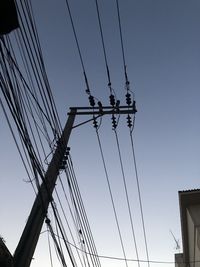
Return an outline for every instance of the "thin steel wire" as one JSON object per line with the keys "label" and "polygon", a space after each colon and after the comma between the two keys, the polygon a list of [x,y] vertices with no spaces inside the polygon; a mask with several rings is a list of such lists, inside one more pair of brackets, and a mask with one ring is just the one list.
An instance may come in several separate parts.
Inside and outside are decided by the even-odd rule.
{"label": "thin steel wire", "polygon": [[117,148],[119,156],[121,170],[123,179],[123,183],[125,192],[127,205],[128,209],[129,217],[131,225],[131,229],[134,243],[135,250],[136,252],[136,256],[138,263],[138,267],[140,267],[140,264],[138,250],[136,238],[135,233],[133,221],[133,216],[131,210],[129,198],[128,191],[127,187],[125,174],[124,169],[122,158],[121,151],[117,131],[115,128],[114,130],[117,146]]}
{"label": "thin steel wire", "polygon": [[[124,257],[124,259],[126,259],[126,255],[124,246],[122,237],[121,230],[119,224],[117,213],[114,200],[112,191],[109,176],[107,170],[106,164],[105,161],[104,155],[100,138],[98,131],[98,129],[96,129],[96,133],[99,147],[102,160],[105,174],[107,183],[110,196],[113,209],[115,220],[118,231],[120,242],[122,250]],[[128,264],[126,260],[125,261],[126,267],[128,267]]]}
{"label": "thin steel wire", "polygon": [[140,209],[141,214],[142,224],[144,238],[146,254],[148,266],[150,267],[149,253],[148,250],[147,237],[146,233],[145,224],[143,208],[141,193],[140,186],[139,178],[138,173],[136,159],[134,146],[133,137],[132,131],[130,129],[130,136],[132,152],[134,165],[136,180],[138,193]]}

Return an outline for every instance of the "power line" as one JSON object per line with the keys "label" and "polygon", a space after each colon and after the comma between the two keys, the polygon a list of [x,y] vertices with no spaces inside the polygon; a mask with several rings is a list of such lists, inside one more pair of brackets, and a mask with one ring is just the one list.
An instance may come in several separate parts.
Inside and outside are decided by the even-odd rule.
{"label": "power line", "polygon": [[140,267],[140,264],[138,251],[136,238],[135,233],[133,222],[133,216],[131,210],[129,198],[128,191],[127,187],[125,174],[123,165],[121,151],[120,147],[119,140],[116,128],[112,130],[114,130],[117,146],[117,148],[119,156],[121,170],[122,174],[123,182],[126,198],[126,200],[128,208],[129,217],[131,225],[131,229],[134,243],[136,254],[137,259],[138,263],[138,267]]}
{"label": "power line", "polygon": [[146,254],[148,265],[150,267],[149,253],[148,251],[147,238],[146,234],[144,218],[143,207],[141,194],[140,187],[138,172],[137,167],[135,152],[134,148],[134,144],[133,139],[132,132],[130,129],[130,136],[132,152],[134,165],[136,180],[137,187],[139,200],[140,209],[142,222],[143,233],[144,237],[145,245]]}
{"label": "power line", "polygon": [[52,253],[50,240],[49,235],[48,227],[47,225],[47,229],[48,235],[47,233],[48,242],[49,254],[51,267],[53,267],[53,262]]}
{"label": "power line", "polygon": [[123,40],[122,28],[121,23],[121,18],[120,13],[119,2],[120,1],[116,0],[117,10],[118,23],[119,25],[120,38],[122,53],[123,60],[124,70],[125,78],[127,84],[128,80],[126,65],[125,54]]}
{"label": "power line", "polygon": [[[69,154],[69,158],[66,170],[67,179],[71,198],[73,205],[74,205],[75,213],[77,217],[77,221],[79,228],[79,234],[81,230],[81,235],[84,239],[84,241],[88,248],[91,253],[93,250],[93,254],[97,254],[96,246],[94,241],[93,238],[89,223],[87,217],[86,211],[85,210],[80,192],[75,173],[72,162],[71,156]],[[100,267],[101,265],[100,261],[96,258],[94,256],[94,260],[92,257],[91,260],[95,266],[96,265]]]}
{"label": "power line", "polygon": [[59,256],[61,261],[63,265],[63,267],[67,267],[67,266],[64,255],[63,254],[62,250],[61,250],[57,240],[56,241],[56,237],[52,227],[51,224],[50,220],[47,218],[45,221],[47,225],[47,228],[48,226],[50,232],[55,245]]}
{"label": "power line", "polygon": [[[147,260],[140,259],[140,260],[128,258],[125,259],[125,258],[113,256],[101,255],[96,255],[92,254],[92,255],[103,259],[114,260],[120,261],[137,262],[139,261],[141,263],[150,263],[148,262],[155,264],[153,263],[158,264],[168,264],[172,265],[173,263],[173,265],[177,262],[171,261],[154,260],[147,261]],[[189,262],[186,263],[196,263],[200,262],[200,261],[191,261]],[[73,248],[74,246],[75,245],[69,242],[69,243]],[[46,232],[46,230],[42,232],[40,233],[42,234]],[[80,248],[77,247],[78,250],[83,251]],[[89,256],[90,254],[91,256],[91,253],[87,252],[86,252]],[[84,252],[86,251],[84,251],[82,252]],[[184,265],[184,262],[183,263]]]}
{"label": "power line", "polygon": [[104,38],[102,26],[100,13],[99,9],[98,0],[95,0],[96,7],[98,19],[99,25],[100,34],[102,43],[104,57],[106,68],[108,80],[108,85],[110,89],[110,94],[112,90],[111,85],[110,72],[109,70],[107,56],[106,51]]}
{"label": "power line", "polygon": [[[62,212],[64,217],[65,221],[67,224],[72,240],[75,246],[75,241],[73,236],[72,231],[71,229],[65,213],[64,208],[62,204],[61,200],[57,191],[55,187],[55,189],[56,195],[60,205],[61,209]],[[83,267],[83,264],[80,257],[78,250],[76,249],[78,257],[79,257],[80,262],[82,266]],[[70,215],[73,216],[73,214]]]}
{"label": "power line", "polygon": [[[42,81],[45,87],[45,91],[43,90],[40,91],[41,95],[43,92],[44,99],[46,102],[46,104],[53,122],[55,129],[59,134],[60,132],[59,125],[61,124],[57,115],[57,110],[55,104],[50,87],[47,76],[44,64],[41,48],[37,32],[37,30],[36,26],[33,21],[32,16],[28,3],[29,2],[25,3],[22,1],[20,1],[21,5],[21,9],[23,13],[23,18],[18,4],[17,7],[23,31],[21,30],[22,37],[24,33],[24,41],[25,39],[30,50],[31,55],[34,62],[38,62],[37,63],[36,65],[35,63],[36,71],[38,67],[38,75],[40,71],[39,79],[41,74],[42,80],[39,81]],[[30,40],[29,42],[29,38],[30,36]]]}
{"label": "power line", "polygon": [[80,46],[77,35],[76,30],[75,28],[73,19],[70,6],[68,0],[65,0],[66,6],[67,4],[67,8],[69,15],[70,19],[73,32],[76,44],[78,51],[79,56],[82,68],[85,81],[86,85],[86,93],[91,94],[88,81],[87,77],[84,63],[83,58],[81,51]]}
{"label": "power line", "polygon": [[[97,125],[95,125],[96,130],[96,134],[99,147],[102,160],[105,174],[108,187],[109,193],[110,196],[113,209],[115,220],[118,232],[121,246],[124,257],[124,259],[126,259],[126,255],[124,246],[122,237],[121,230],[119,224],[117,213],[115,205],[113,196],[112,191],[108,174],[106,165],[103,151],[100,138],[98,131]],[[126,267],[128,267],[128,265],[127,261],[125,261]]]}

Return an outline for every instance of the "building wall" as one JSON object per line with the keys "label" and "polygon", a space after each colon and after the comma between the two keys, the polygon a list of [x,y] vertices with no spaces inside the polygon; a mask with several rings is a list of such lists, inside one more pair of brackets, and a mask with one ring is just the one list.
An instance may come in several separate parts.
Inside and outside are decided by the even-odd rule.
{"label": "building wall", "polygon": [[189,259],[190,263],[189,267],[200,267],[200,205],[191,205],[187,210],[187,215],[188,229],[188,233],[189,251]]}

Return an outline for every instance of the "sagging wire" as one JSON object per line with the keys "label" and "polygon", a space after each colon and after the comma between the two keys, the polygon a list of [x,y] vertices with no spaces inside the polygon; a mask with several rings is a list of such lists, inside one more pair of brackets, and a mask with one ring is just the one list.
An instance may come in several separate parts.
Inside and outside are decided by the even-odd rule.
{"label": "sagging wire", "polygon": [[117,130],[117,123],[115,118],[113,114],[112,121],[113,130],[115,135],[115,139],[116,141],[119,158],[121,170],[123,183],[124,189],[125,191],[126,201],[128,209],[129,218],[130,222],[132,235],[135,249],[137,261],[138,261],[138,267],[140,267],[139,255],[138,250],[136,238],[134,226],[133,219],[133,215],[132,213],[130,204],[128,191],[127,186],[125,173],[123,164],[121,152],[118,135]]}
{"label": "sagging wire", "polygon": [[[37,107],[41,113],[45,118],[49,124],[53,132],[54,132],[54,129],[52,124],[48,115],[48,113],[46,114],[43,110],[38,100],[36,91],[34,91],[32,92],[30,87],[28,85],[20,70],[18,65],[12,57],[10,53],[10,52],[6,46],[4,41],[2,42],[6,51],[7,59],[5,55],[4,55],[8,62],[10,62],[11,61],[14,67],[15,67],[22,82],[22,83],[28,91],[35,102]],[[36,82],[38,83],[37,80],[37,78],[36,77]],[[48,136],[48,134],[46,129],[46,133]],[[37,83],[38,87],[39,85]],[[45,131],[45,128],[44,129]]]}
{"label": "sagging wire", "polygon": [[[108,82],[108,86],[110,93],[109,99],[110,101],[110,105],[112,106],[113,110],[119,106],[120,105],[120,101],[118,100],[117,99],[115,91],[112,87],[111,79],[110,75],[110,71],[109,69],[107,55],[106,50],[104,37],[102,24],[101,19],[101,17],[99,7],[98,0],[95,0],[97,14],[98,20],[99,28],[101,39],[103,51],[105,63],[106,70],[107,74]],[[112,120],[114,120],[114,113],[112,116]]]}
{"label": "sagging wire", "polygon": [[[131,262],[135,262],[139,261],[137,259],[133,259],[129,258],[125,259],[121,257],[110,256],[102,255],[94,255],[92,254],[92,256],[97,256],[99,258],[111,260],[122,261],[128,260],[126,261]],[[176,265],[174,264],[177,263],[173,261],[151,260],[150,263],[157,264]],[[183,262],[183,264],[198,263],[200,262],[200,261],[196,260],[198,261]],[[147,260],[140,259],[139,262],[142,263],[148,263]],[[75,246],[72,243],[68,243],[73,247]],[[40,233],[42,234],[46,232],[47,231],[43,231],[43,232]],[[89,255],[91,255],[89,252],[85,252]],[[81,251],[81,249],[77,247],[77,249]]]}
{"label": "sagging wire", "polygon": [[125,80],[125,87],[126,93],[125,97],[126,99],[126,103],[128,106],[128,108],[133,108],[134,112],[133,118],[131,118],[130,114],[128,114],[127,119],[128,127],[134,127],[134,120],[135,114],[137,111],[136,107],[136,103],[134,94],[130,89],[130,82],[128,78],[127,70],[127,66],[126,62],[124,45],[122,29],[121,20],[120,9],[119,4],[119,0],[116,0],[117,11],[117,15],[119,28],[120,39],[122,54],[123,64]]}
{"label": "sagging wire", "polygon": [[[106,164],[102,146],[99,133],[98,130],[98,124],[96,120],[94,118],[94,126],[96,134],[99,147],[102,160],[104,170],[106,178],[106,180],[109,192],[110,197],[113,210],[115,220],[118,233],[121,246],[124,259],[126,259],[126,255],[125,248],[123,242],[121,231],[120,227],[117,213],[116,209],[113,195],[112,191],[109,177]],[[126,260],[125,261],[126,267],[128,267],[128,264]]]}
{"label": "sagging wire", "polygon": [[[19,100],[15,92],[5,61],[4,55],[1,46],[0,47],[1,53],[3,61],[2,69],[3,69],[5,75],[5,79],[1,76],[1,82],[2,80],[1,86],[2,92],[4,96],[10,110],[12,116],[16,124],[19,134],[23,141],[29,155],[33,169],[33,172],[35,167],[40,169],[40,163],[37,161],[35,152],[33,148],[31,143],[26,125],[23,116],[22,110],[20,109]],[[8,80],[8,84],[7,85],[4,79]]]}
{"label": "sagging wire", "polygon": [[[87,217],[87,215],[84,207],[79,188],[74,170],[71,158],[70,156],[66,171],[68,185],[71,199],[74,209],[76,217],[78,229],[78,231],[82,230],[81,231],[84,242],[88,249],[88,251],[92,252],[97,253],[96,247],[93,238],[92,234]],[[91,258],[91,262],[93,266],[101,266],[100,262],[94,257],[95,258]]]}
{"label": "sagging wire", "polygon": [[57,134],[61,134],[62,128],[58,112],[53,95],[49,82],[45,67],[44,61],[42,53],[42,49],[41,47],[38,33],[34,16],[33,8],[31,2],[32,1],[25,1],[26,8],[28,15],[29,13],[29,18],[34,36],[37,44],[37,46],[39,53],[39,57],[41,62],[43,75],[43,79],[44,79],[47,90],[47,91],[51,105],[53,114],[54,115],[55,125],[57,130]]}
{"label": "sagging wire", "polygon": [[51,201],[51,205],[53,212],[55,218],[60,232],[64,242],[65,246],[67,250],[68,255],[73,267],[77,267],[77,264],[71,249],[71,247],[69,247],[68,241],[64,227],[58,211],[56,205],[57,204],[53,201]]}
{"label": "sagging wire", "polygon": [[49,234],[50,230],[49,232],[48,227],[46,224],[47,229],[47,233],[48,243],[49,255],[51,267],[53,267],[53,261],[52,252],[50,240]]}
{"label": "sagging wire", "polygon": [[[87,239],[85,238],[89,243],[91,247],[92,248],[88,250],[91,252],[96,253],[94,242],[92,238],[91,232],[89,229],[89,224],[88,224],[86,215],[78,187],[73,169],[71,159],[69,163],[67,163],[68,158],[69,154],[69,148],[67,148],[66,155],[60,167],[60,170],[63,171],[65,170],[66,173],[68,186],[73,206],[74,206],[75,214],[77,218],[78,225],[76,226],[78,229],[86,229],[87,233],[89,234]],[[98,263],[98,265],[91,259],[93,263],[92,264],[97,266],[101,266]],[[74,216],[71,217],[74,218]],[[80,220],[84,219],[83,220],[83,221]],[[63,188],[63,183],[62,186]]]}
{"label": "sagging wire", "polygon": [[50,233],[56,247],[56,249],[60,259],[63,266],[63,267],[67,267],[67,266],[64,255],[61,249],[60,248],[59,244],[54,233],[53,228],[52,228],[50,219],[47,217],[45,221],[46,224],[48,229],[49,229]]}
{"label": "sagging wire", "polygon": [[[46,127],[45,122],[43,114],[38,106],[39,104],[39,102],[36,91],[34,87],[33,79],[31,75],[30,69],[26,58],[25,56],[25,52],[22,46],[22,43],[20,46],[21,40],[19,39],[20,40],[18,40],[16,33],[15,35],[15,39],[23,62],[24,68],[26,72],[27,77],[29,81],[30,89],[28,90],[33,92],[35,96],[35,99],[38,103],[35,108],[32,98],[29,95],[26,89],[25,91],[25,95],[26,93],[27,100],[30,104],[29,105],[29,111],[31,115],[34,122],[37,133],[44,156],[46,157],[44,147],[42,142],[41,137],[39,132],[41,132],[41,133],[47,141],[48,142],[50,142],[50,138],[47,129],[47,125]],[[42,127],[40,127],[35,118],[33,115],[33,110],[34,110],[41,123]],[[26,87],[22,79],[22,85],[23,83],[25,88]],[[43,131],[42,129],[43,126]],[[19,35],[18,36],[20,38]],[[32,105],[32,109],[31,107]]]}
{"label": "sagging wire", "polygon": [[[134,124],[132,124],[131,120],[130,122],[130,118],[127,119],[127,125],[128,123],[130,137],[133,160],[134,167],[136,180],[138,194],[139,202],[140,211],[141,215],[142,225],[144,239],[145,247],[146,254],[148,265],[150,267],[149,253],[148,249],[148,245],[146,231],[144,216],[143,207],[141,192],[140,188],[140,184],[138,172],[136,158],[134,146],[133,137],[133,128]],[[135,118],[134,121],[135,123]]]}
{"label": "sagging wire", "polygon": [[[27,50],[27,54],[29,55],[29,59],[32,59],[34,63],[32,66],[33,71],[35,69],[37,73],[37,76],[40,82],[41,88],[40,92],[42,99],[43,97],[43,102],[48,111],[49,111],[50,117],[53,123],[55,132],[53,132],[59,136],[61,134],[60,129],[60,123],[55,104],[49,83],[46,72],[42,55],[42,53],[39,41],[38,35],[36,34],[37,30],[32,20],[32,18],[29,11],[28,3],[25,3],[25,8],[24,6],[24,2],[20,0],[21,6],[21,11],[19,5],[20,4],[17,4],[17,8],[21,25],[20,30],[25,46],[29,48],[29,50]],[[44,85],[45,89],[46,90],[42,90],[44,89],[42,85]],[[29,16],[27,17],[26,10]],[[24,20],[22,17],[23,14]]]}
{"label": "sagging wire", "polygon": [[[29,180],[28,181],[30,182],[36,196],[36,190],[33,183],[33,179],[31,179],[31,177],[27,167],[21,151],[15,135],[10,122],[6,111],[1,98],[0,99],[0,104],[4,114],[9,128],[14,141],[16,146],[21,159],[24,167],[25,169]],[[1,83],[0,81],[0,85],[1,87]],[[28,161],[27,157],[26,160]],[[30,166],[29,167],[30,169]]]}
{"label": "sagging wire", "polygon": [[[76,244],[75,241],[75,240],[73,236],[72,231],[70,227],[69,223],[67,219],[66,212],[65,214],[64,208],[62,204],[61,200],[57,191],[57,189],[55,189],[55,191],[59,204],[61,208],[62,213],[64,217],[66,223],[69,230],[69,234],[70,233],[74,246]],[[80,261],[82,267],[83,267],[83,264],[78,250],[76,249],[77,254]],[[71,210],[70,208],[71,217],[72,215],[72,220],[74,220],[73,215]],[[64,191],[64,188],[63,189]]]}
{"label": "sagging wire", "polygon": [[70,6],[68,0],[65,0],[65,1],[67,8],[70,19],[71,24],[73,33],[75,40],[76,45],[78,52],[81,64],[84,78],[86,87],[86,89],[85,91],[88,96],[89,102],[92,108],[93,107],[95,106],[95,103],[94,96],[92,96],[88,80],[86,73],[85,65],[83,59],[79,42],[75,27],[74,23]]}

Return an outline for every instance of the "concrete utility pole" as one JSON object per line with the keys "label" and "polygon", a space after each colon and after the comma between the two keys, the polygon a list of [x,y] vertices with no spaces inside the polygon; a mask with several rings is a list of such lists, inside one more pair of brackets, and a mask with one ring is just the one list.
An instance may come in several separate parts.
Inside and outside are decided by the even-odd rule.
{"label": "concrete utility pole", "polygon": [[[40,187],[37,195],[31,210],[28,220],[21,237],[13,257],[14,267],[29,267],[37,244],[43,223],[46,216],[49,204],[52,199],[52,195],[63,159],[66,151],[70,135],[73,128],[74,121],[76,115],[93,115],[102,116],[108,114],[134,114],[136,111],[134,106],[122,106],[117,108],[109,107],[103,107],[100,109],[97,107],[84,107],[70,108],[69,116],[61,137],[58,141],[56,149],[45,175],[44,180]],[[87,121],[80,124],[86,123]],[[12,265],[8,266],[12,267]]]}

